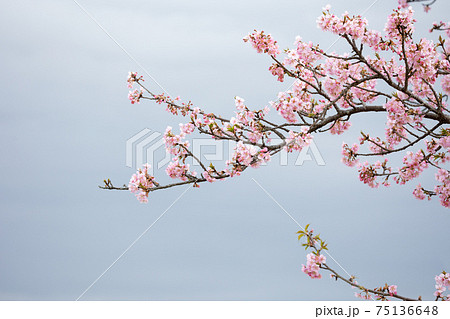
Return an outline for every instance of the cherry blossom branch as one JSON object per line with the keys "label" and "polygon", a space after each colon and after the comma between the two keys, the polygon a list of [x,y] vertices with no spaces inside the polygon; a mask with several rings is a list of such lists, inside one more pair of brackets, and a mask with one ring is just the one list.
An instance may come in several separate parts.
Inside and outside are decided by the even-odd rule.
{"label": "cherry blossom branch", "polygon": [[313,279],[320,279],[323,277],[319,272],[319,268],[331,272],[331,278],[342,281],[353,287],[360,289],[364,295],[360,293],[356,293],[357,297],[364,299],[373,299],[374,296],[378,300],[386,301],[389,298],[394,298],[405,301],[421,301],[422,297],[420,296],[416,299],[403,296],[398,294],[396,285],[386,285],[373,289],[367,288],[361,285],[356,281],[354,275],[347,279],[341,275],[334,269],[329,266],[326,262],[326,257],[322,255],[322,251],[327,251],[328,249],[327,245],[320,237],[320,235],[314,235],[313,229],[309,230],[309,223],[304,229],[297,232],[299,240],[306,239],[306,240],[302,245],[306,250],[309,249],[313,252],[307,255],[307,264],[302,266],[302,271]]}
{"label": "cherry blossom branch", "polygon": [[[303,42],[297,37],[295,50],[285,50],[286,59],[277,58],[280,53],[277,44],[270,35],[262,31],[249,34],[244,40],[251,43],[258,52],[268,54],[274,63],[269,69],[282,82],[285,76],[295,79],[292,89],[279,93],[277,101],[270,103],[286,121],[279,123],[266,119],[269,108],[252,111],[244,103],[243,99],[235,97],[236,116],[228,119],[199,109],[190,102],[179,104],[180,98],[173,99],[163,94],[156,95],[142,84],[143,78],[131,72],[128,79],[129,87],[136,83],[141,89],[129,93],[131,103],[139,103],[140,99],[147,99],[166,105],[166,110],[175,115],[179,114],[190,119],[188,123],[180,125],[181,134],[177,135],[169,127],[165,134],[166,146],[169,153],[176,156],[166,171],[169,176],[187,181],[195,181],[197,172],[191,170],[185,160],[191,158],[201,165],[201,175],[209,182],[239,175],[248,167],[257,167],[282,150],[299,151],[310,143],[313,133],[341,134],[351,126],[350,119],[357,113],[367,114],[380,112],[387,113],[386,140],[362,132],[361,145],[368,141],[369,152],[360,152],[358,145],[349,146],[343,143],[343,162],[349,166],[358,166],[360,180],[372,187],[378,187],[377,177],[384,178],[382,185],[390,186],[389,177],[393,176],[396,183],[403,184],[417,177],[429,166],[439,170],[443,185],[435,187],[434,193],[440,197],[442,205],[450,207],[450,178],[440,164],[447,162],[450,158],[447,151],[450,146],[450,131],[444,127],[450,123],[450,115],[444,100],[446,96],[436,90],[436,80],[441,75],[444,92],[450,92],[450,63],[444,40],[440,38],[438,46],[425,39],[414,43],[412,9],[396,9],[389,17],[383,38],[379,32],[367,29],[367,21],[361,17],[345,15],[340,19],[329,12],[329,8],[325,8],[323,14],[318,20],[319,27],[326,31],[330,31],[345,39],[351,50],[350,54],[339,55],[322,51],[318,45]],[[217,140],[230,140],[238,144],[232,160],[227,162],[227,168],[218,170],[211,164],[204,163],[191,152],[185,137],[195,130],[201,134],[206,134]],[[408,152],[402,161],[406,164],[395,170],[389,166],[387,157],[373,164],[359,162],[358,158],[382,156],[409,150],[424,141],[429,156],[421,149],[415,154]],[[141,196],[149,193],[144,178],[132,188]],[[379,51],[394,54],[395,59],[387,60],[381,58]],[[377,80],[385,83],[393,92],[388,92],[377,87]],[[367,47],[375,52],[375,59],[362,52]],[[276,144],[271,144],[271,135],[277,136],[283,142]],[[154,177],[148,176],[148,183],[153,187]],[[424,197],[418,194],[419,186],[413,193],[419,199]],[[433,26],[436,30],[444,27],[443,23]],[[439,60],[439,47],[443,59]],[[446,151],[437,153],[442,147]]]}
{"label": "cherry blossom branch", "polygon": [[[418,2],[418,3],[423,3],[423,4],[424,11],[427,12],[431,9],[431,5],[432,5],[437,1],[435,0],[399,0],[399,5],[404,8],[406,8],[407,7],[409,3],[413,3]],[[424,3],[422,2],[426,2],[428,3]]]}
{"label": "cherry blossom branch", "polygon": [[[384,35],[377,31],[369,29],[367,21],[360,16],[351,16],[346,13],[340,18],[330,12],[327,6],[317,21],[320,28],[344,38],[350,49],[350,54],[327,53],[311,42],[305,43],[298,37],[294,43],[295,48],[285,50],[283,60],[276,41],[269,34],[256,30],[244,38],[260,53],[268,54],[273,63],[268,69],[282,83],[287,76],[295,81],[289,90],[279,93],[277,100],[264,108],[251,110],[240,97],[235,97],[236,115],[227,119],[194,106],[191,101],[181,103],[181,99],[154,93],[143,85],[143,77],[130,72],[127,82],[129,88],[139,87],[128,94],[132,104],[148,99],[164,106],[173,115],[181,115],[187,119],[179,128],[180,134],[168,126],[164,135],[166,150],[174,157],[165,170],[168,176],[182,181],[161,185],[149,172],[150,165],[146,164],[132,176],[128,185],[116,188],[108,178],[100,188],[108,190],[130,190],[142,202],[147,202],[149,192],[189,184],[198,187],[200,183],[217,181],[238,176],[249,167],[257,168],[283,150],[290,152],[299,152],[309,146],[315,134],[327,132],[339,136],[351,127],[350,119],[358,118],[357,114],[385,113],[386,117],[384,138],[361,132],[360,144],[342,145],[343,164],[357,168],[360,180],[371,187],[389,186],[391,179],[400,186],[418,177],[427,168],[435,169],[437,185],[431,190],[418,184],[412,194],[420,200],[437,196],[443,206],[450,207],[450,172],[445,166],[450,160],[450,113],[447,102],[450,91],[450,59],[447,41],[450,36],[450,27],[446,22],[435,23],[430,31],[445,31],[446,39],[440,36],[436,46],[428,39],[414,40],[413,11],[406,4],[410,2],[425,2],[424,7],[427,12],[435,0],[399,0],[402,9],[395,9],[388,17]],[[361,290],[359,298],[385,300],[390,297],[402,300],[419,300],[398,295],[396,285],[386,285],[371,289],[359,285],[353,276],[346,278],[326,264],[322,251],[327,249],[327,245],[307,227],[298,236],[306,238],[305,248],[311,251],[302,270],[312,278],[321,278],[320,269],[331,272],[331,276]],[[186,138],[195,131],[217,140],[236,141],[234,152],[223,168],[218,168],[194,155]],[[443,292],[450,286],[450,275],[444,272],[436,277],[436,300],[449,300],[450,296],[444,296]],[[405,151],[401,166],[395,170],[388,161],[388,155]],[[283,119],[279,121],[267,118],[271,108],[276,110]],[[191,159],[200,165],[200,171],[192,170],[187,162]],[[359,158],[382,157],[374,163],[360,162]],[[359,151],[360,146],[367,146],[370,152]],[[272,142],[272,136],[278,137],[282,142]],[[369,49],[373,55],[365,53]]]}

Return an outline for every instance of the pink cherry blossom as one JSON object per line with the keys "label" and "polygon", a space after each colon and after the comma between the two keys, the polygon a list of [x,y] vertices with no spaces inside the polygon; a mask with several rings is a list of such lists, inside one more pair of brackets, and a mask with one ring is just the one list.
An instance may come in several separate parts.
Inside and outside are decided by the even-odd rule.
{"label": "pink cherry blossom", "polygon": [[127,80],[127,84],[128,88],[132,88],[134,83],[138,81],[144,81],[143,76],[139,76],[138,78],[137,72],[129,72],[128,75]]}
{"label": "pink cherry blossom", "polygon": [[343,157],[342,158],[342,162],[346,165],[352,167],[358,164],[358,159],[357,161],[356,155],[359,149],[359,147],[357,144],[353,144],[351,148],[345,143],[343,143],[342,148],[342,153]]}
{"label": "pink cherry blossom", "polygon": [[143,168],[139,169],[135,174],[133,174],[128,185],[130,191],[136,194],[137,199],[142,203],[146,203],[148,200],[148,194],[150,189],[156,185],[154,181],[154,177],[149,174],[148,171],[150,168],[150,164],[143,164]]}
{"label": "pink cherry blossom", "polygon": [[347,121],[346,122],[342,121],[336,121],[332,127],[330,131],[331,134],[335,134],[339,135],[343,133],[351,126],[351,122]]}
{"label": "pink cherry blossom", "polygon": [[444,271],[439,275],[435,277],[436,286],[435,284],[435,286],[436,290],[434,294],[436,297],[440,298],[445,301],[450,301],[450,295],[444,296],[443,293],[448,289],[446,288],[450,288],[450,274]]}
{"label": "pink cherry blossom", "polygon": [[388,288],[389,293],[391,296],[397,294],[397,286],[395,285],[390,285]]}
{"label": "pink cherry blossom", "polygon": [[246,42],[250,42],[257,51],[259,53],[267,53],[270,55],[275,56],[280,53],[277,43],[272,37],[270,34],[265,34],[264,31],[255,31],[246,36],[243,40]]}
{"label": "pink cherry blossom", "polygon": [[289,131],[289,135],[286,139],[286,144],[285,148],[287,152],[300,151],[306,146],[308,146],[311,142],[313,138],[313,136],[309,133],[308,132],[308,128],[306,127],[301,127],[301,132],[297,133],[292,131]]}
{"label": "pink cherry blossom", "polygon": [[142,98],[143,93],[142,89],[136,89],[132,91],[129,91],[129,93],[128,97],[131,103],[132,104],[139,103],[140,101],[141,96]]}
{"label": "pink cherry blossom", "polygon": [[414,189],[413,194],[416,198],[420,200],[424,200],[426,197],[426,196],[421,185],[422,184],[418,184],[416,188]]}
{"label": "pink cherry blossom", "polygon": [[166,172],[168,176],[175,179],[179,179],[183,181],[187,181],[189,176],[196,176],[196,172],[191,172],[190,169],[189,164],[181,163],[180,162],[176,157],[166,168]]}
{"label": "pink cherry blossom", "polygon": [[437,181],[443,183],[436,186],[435,186],[434,190],[439,197],[440,199],[441,205],[445,207],[450,207],[450,175],[448,171],[444,169],[439,169],[437,173],[436,174],[436,179]]}
{"label": "pink cherry blossom", "polygon": [[203,172],[202,171],[202,175],[208,182],[213,183],[216,179],[212,177],[213,172],[211,168],[208,168],[208,170]]}
{"label": "pink cherry blossom", "polygon": [[321,279],[322,275],[319,273],[320,265],[326,262],[326,257],[322,255],[316,255],[312,253],[311,253],[307,255],[307,261],[306,266],[302,264],[302,271],[313,279]]}
{"label": "pink cherry blossom", "polygon": [[441,78],[441,84],[443,89],[445,93],[450,94],[450,74],[448,75],[446,75]]}

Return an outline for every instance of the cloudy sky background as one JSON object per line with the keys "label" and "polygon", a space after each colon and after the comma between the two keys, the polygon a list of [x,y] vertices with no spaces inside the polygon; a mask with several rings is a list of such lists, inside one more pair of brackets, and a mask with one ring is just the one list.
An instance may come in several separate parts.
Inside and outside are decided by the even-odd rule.
{"label": "cloudy sky background", "polygon": [[[151,194],[148,205],[142,205],[128,192],[108,192],[96,188],[104,178],[111,178],[116,184],[127,183],[134,170],[125,166],[125,141],[144,128],[162,132],[167,125],[177,126],[181,119],[170,116],[163,108],[150,102],[130,106],[125,82],[128,70],[143,72],[73,1],[22,1],[3,2],[0,17],[2,75],[1,136],[2,155],[0,159],[0,300],[74,300],[186,189],[176,188]],[[302,225],[309,223],[329,242],[330,253],[351,274],[368,287],[376,287],[385,283],[397,284],[400,295],[433,299],[434,277],[444,269],[450,270],[448,243],[449,212],[436,202],[420,202],[410,194],[416,184],[373,190],[359,182],[356,171],[340,163],[341,141],[355,142],[360,129],[375,122],[362,116],[347,135],[341,136],[316,136],[316,143],[327,165],[319,167],[313,159],[300,166],[280,166],[278,160],[258,170],[250,169],[239,178],[190,190],[84,296],[82,300],[354,300],[354,289],[328,278],[315,282],[300,271],[306,254],[294,234],[299,228],[251,179],[257,180]],[[80,2],[122,46],[126,48],[169,93],[182,97],[205,109],[228,116],[233,114],[233,96],[240,95],[251,108],[262,108],[290,83],[279,84],[267,70],[271,59],[255,52],[241,37],[256,28],[271,33],[283,48],[291,47],[296,35],[320,44],[326,50],[337,38],[318,30],[315,21],[323,6],[330,2],[334,12],[365,13],[372,28],[382,29],[387,15],[396,4],[395,0],[333,1],[154,1],[81,1]],[[415,6],[421,36],[426,36],[431,22],[448,19],[440,13],[449,12],[450,4],[446,1],[438,1],[427,16],[419,4]],[[369,132],[382,132],[384,120],[382,116],[375,118],[380,125]],[[340,40],[330,50],[348,51]],[[146,82],[155,92],[161,90],[146,76]],[[433,183],[432,173],[420,181]]]}

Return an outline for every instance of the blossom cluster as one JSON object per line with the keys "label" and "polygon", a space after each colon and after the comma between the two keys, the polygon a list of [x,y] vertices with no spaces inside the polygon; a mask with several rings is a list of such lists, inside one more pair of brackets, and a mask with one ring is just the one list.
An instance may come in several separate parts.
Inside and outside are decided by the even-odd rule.
{"label": "blossom cluster", "polygon": [[[373,154],[385,155],[393,152],[412,136],[417,138],[417,133],[412,133],[411,128],[421,131],[425,130],[423,108],[417,107],[414,100],[425,98],[432,101],[431,109],[445,102],[439,100],[430,86],[436,83],[439,76],[444,92],[450,91],[450,76],[445,73],[450,71],[448,55],[437,52],[437,47],[431,40],[421,39],[417,42],[413,41],[414,25],[414,11],[408,6],[406,1],[402,1],[399,8],[394,10],[388,17],[382,38],[381,33],[368,27],[368,21],[360,16],[351,16],[346,12],[340,18],[331,13],[328,5],[322,14],[317,21],[319,28],[354,40],[358,40],[372,48],[375,52],[388,51],[395,54],[389,61],[376,54],[375,58],[369,56],[361,57],[363,63],[355,63],[355,57],[348,54],[338,55],[325,53],[311,42],[303,42],[299,36],[294,43],[295,49],[286,51],[286,57],[282,63],[274,63],[269,70],[282,82],[287,75],[296,77],[291,89],[279,93],[277,101],[270,103],[288,123],[296,124],[302,116],[313,117],[320,115],[337,105],[343,109],[348,109],[376,101],[379,96],[377,88],[377,77],[386,77],[387,81],[396,80],[396,90],[383,106],[387,114],[385,140],[378,137],[367,137],[368,147]],[[436,157],[432,152],[427,158],[421,155],[420,149],[417,153],[407,153],[404,159],[404,164],[397,172],[382,162],[359,164],[357,150],[352,152],[346,147],[343,151],[343,162],[350,166],[358,165],[361,181],[372,187],[379,187],[378,177],[383,176],[383,185],[389,186],[389,176],[398,174],[393,180],[401,185],[420,175]],[[330,124],[329,130],[331,134],[341,134],[351,126],[350,121],[338,118]],[[446,189],[443,185],[434,190],[437,195],[441,194],[441,203],[445,206],[447,196]],[[291,142],[294,136],[302,136],[298,133],[289,132],[286,142]],[[314,89],[321,95],[327,94],[328,98],[314,99]],[[441,22],[434,28],[447,30],[447,24]],[[287,147],[288,151],[301,150],[294,142],[292,149]],[[414,193],[418,199],[423,197],[418,188]],[[447,153],[438,158],[448,158]]]}
{"label": "blossom cluster", "polygon": [[288,136],[285,141],[286,141],[286,144],[285,149],[287,152],[300,151],[311,143],[313,137],[308,131],[308,127],[302,127],[300,132],[289,131]]}
{"label": "blossom cluster", "polygon": [[436,176],[436,180],[442,184],[437,185],[434,189],[437,195],[439,196],[441,205],[445,207],[450,207],[450,175],[448,170],[443,169],[439,169],[435,176]]}
{"label": "blossom cluster", "polygon": [[290,123],[296,123],[298,120],[298,111],[317,113],[321,111],[322,109],[319,110],[311,101],[312,96],[307,91],[307,84],[298,80],[293,83],[292,90],[288,90],[284,92],[281,92],[278,94],[278,98],[276,102],[270,102],[271,106],[275,108],[284,119]]}
{"label": "blossom cluster", "polygon": [[[264,131],[261,122],[269,111],[269,106],[259,110],[250,110],[244,103],[244,99],[235,96],[236,115],[229,120],[223,119],[212,113],[207,113],[197,107],[193,107],[192,102],[184,103],[178,98],[173,99],[165,94],[151,96],[157,103],[166,105],[166,110],[175,115],[179,114],[189,118],[189,122],[179,124],[179,133],[177,134],[172,127],[168,126],[163,136],[167,152],[175,157],[166,168],[166,174],[173,179],[178,179],[184,182],[194,183],[194,187],[198,187],[198,182],[205,181],[212,182],[229,177],[237,176],[248,167],[258,168],[262,163],[270,162],[271,154],[267,147],[256,146],[264,139],[265,143],[271,143],[270,131]],[[224,138],[238,141],[232,155],[225,168],[219,171],[211,164],[207,167],[202,164],[200,160],[195,157],[191,151],[187,135],[191,134],[196,130],[217,139]],[[202,166],[203,170],[200,174],[190,169],[190,165],[185,161],[190,157]],[[135,73],[130,73],[130,83],[136,82],[142,86],[139,82],[140,77]],[[144,191],[139,197],[142,202],[146,202],[148,192]],[[132,103],[138,102],[142,95],[140,94],[135,97]],[[307,140],[312,138],[309,134]],[[139,169],[137,175],[141,174]]]}
{"label": "blossom cluster", "polygon": [[368,21],[360,16],[354,16],[350,17],[346,11],[341,18],[338,17],[330,12],[330,6],[326,6],[322,15],[317,19],[317,23],[320,28],[325,31],[329,31],[336,34],[347,34],[355,38],[359,38],[363,37],[367,29]]}
{"label": "blossom cluster", "polygon": [[316,255],[312,253],[311,253],[307,255],[307,261],[306,265],[302,265],[302,271],[306,274],[313,279],[321,279],[322,275],[319,273],[320,265],[326,262],[326,257],[323,255]]}
{"label": "blossom cluster", "polygon": [[137,72],[129,72],[128,74],[127,81],[128,85],[127,85],[130,90],[133,86],[133,84],[140,81],[144,81],[144,80],[143,76],[138,76]]}
{"label": "blossom cluster", "polygon": [[[362,290],[362,293],[355,293],[355,297],[365,300],[389,301],[386,297],[387,295],[392,296],[397,295],[397,285],[390,285],[386,284],[382,287],[380,287],[376,288],[371,291],[361,286],[358,287]],[[359,285],[356,280],[352,281],[357,285]]]}
{"label": "blossom cluster", "polygon": [[[413,191],[413,194],[416,199],[423,200],[427,197],[421,184],[419,183]],[[428,200],[431,200],[431,198],[432,197],[428,196]]]}
{"label": "blossom cluster", "polygon": [[347,130],[348,130],[351,125],[351,122],[347,121],[345,121],[337,120],[331,128],[330,133],[334,135],[335,134],[339,135],[343,133]]}
{"label": "blossom cluster", "polygon": [[151,188],[156,186],[153,175],[152,177],[148,172],[150,168],[150,164],[144,164],[142,168],[138,169],[138,171],[134,174],[132,176],[129,182],[128,187],[131,192],[136,194],[137,199],[142,203],[148,202],[148,194]]}
{"label": "blossom cluster", "polygon": [[[394,10],[393,14],[389,15],[384,30],[387,38],[394,41],[395,43],[399,43],[405,39],[405,35],[411,35],[414,31],[414,24],[416,21],[413,17],[414,12],[412,7],[407,7],[402,10]],[[402,48],[397,48],[400,50]]]}
{"label": "blossom cluster", "polygon": [[[363,163],[358,163],[359,180],[366,184],[372,188],[378,188],[380,184],[377,179],[378,176],[385,176],[391,172],[390,168],[387,165],[388,160],[385,158],[383,162],[377,161],[373,164],[369,164],[367,161]],[[385,186],[390,186],[389,180],[386,178],[381,182]]]}
{"label": "blossom cluster", "polygon": [[183,181],[187,181],[189,177],[193,177],[197,176],[195,171],[190,172],[190,165],[185,163],[180,162],[176,157],[166,168],[166,172],[168,176],[174,179],[179,179]]}
{"label": "blossom cluster", "polygon": [[407,136],[407,132],[404,125],[410,122],[410,118],[407,113],[406,109],[401,101],[397,100],[399,99],[391,98],[384,106],[388,113],[387,117],[386,130],[386,137],[388,145],[397,145]]}
{"label": "blossom cluster", "polygon": [[264,153],[268,150],[266,149],[259,152],[257,147],[245,144],[241,141],[240,140],[235,148],[235,151],[232,157],[232,162],[233,162],[247,166],[257,165],[258,161],[255,157],[260,153]]}
{"label": "blossom cluster", "polygon": [[359,145],[355,143],[350,148],[349,145],[344,142],[343,141],[342,150],[342,155],[343,155],[342,159],[341,159],[344,164],[350,167],[357,165],[359,161],[358,160],[356,156],[357,153],[359,149]]}
{"label": "blossom cluster", "polygon": [[256,49],[258,53],[267,53],[270,55],[275,56],[280,53],[279,48],[276,41],[275,41],[270,34],[265,34],[264,31],[260,31],[254,30],[254,32],[247,35],[243,40],[246,42],[250,42],[255,49]]}
{"label": "blossom cluster", "polygon": [[409,181],[419,176],[429,165],[425,158],[424,152],[420,150],[415,153],[408,151],[403,159],[404,166],[398,170],[399,175],[394,177],[395,181],[400,184],[404,184]]}
{"label": "blossom cluster", "polygon": [[131,103],[132,104],[139,103],[141,98],[142,98],[143,94],[143,93],[142,89],[136,89],[132,91],[129,91],[128,97]]}
{"label": "blossom cluster", "polygon": [[397,294],[397,285],[390,285],[388,288],[389,293],[391,296]]}
{"label": "blossom cluster", "polygon": [[434,295],[442,300],[446,301],[450,301],[450,294],[446,295],[445,297],[444,292],[448,289],[446,288],[450,288],[450,273],[446,273],[444,270],[440,275],[436,276],[435,279],[436,284],[435,286],[436,290],[434,293]]}
{"label": "blossom cluster", "polygon": [[185,128],[185,125],[181,124],[180,125],[181,134],[173,134],[172,127],[168,126],[163,136],[165,142],[167,153],[178,156],[181,158],[188,154],[190,145],[189,141],[184,140],[186,136],[186,132],[190,132],[190,128],[188,129]]}

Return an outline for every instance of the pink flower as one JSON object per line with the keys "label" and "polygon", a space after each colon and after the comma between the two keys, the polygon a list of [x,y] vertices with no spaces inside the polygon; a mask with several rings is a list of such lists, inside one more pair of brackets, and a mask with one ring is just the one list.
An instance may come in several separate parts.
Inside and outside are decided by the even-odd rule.
{"label": "pink flower", "polygon": [[189,134],[193,132],[195,128],[195,127],[192,123],[188,123],[184,124],[180,123],[179,125],[180,127],[180,131],[185,134]]}
{"label": "pink flower", "polygon": [[438,142],[438,144],[445,148],[449,149],[450,147],[450,136],[447,136],[440,138]]}
{"label": "pink flower", "polygon": [[245,100],[237,96],[235,98],[235,102],[236,108],[240,111],[244,111],[245,109],[244,100],[245,102]]}
{"label": "pink flower", "polygon": [[402,138],[407,137],[407,132],[404,126],[409,123],[413,121],[408,114],[408,111],[402,102],[396,98],[391,98],[384,106],[388,112],[387,119],[386,138],[387,142],[391,145],[395,145],[399,144],[402,140]]}
{"label": "pink flower", "polygon": [[322,255],[317,256],[311,253],[307,255],[307,262],[306,266],[302,264],[302,271],[313,279],[321,279],[323,276],[319,273],[320,265],[326,262],[326,257]]}
{"label": "pink flower", "polygon": [[271,36],[270,34],[264,34],[264,31],[259,31],[253,30],[255,31],[243,38],[244,42],[248,42],[248,41],[253,44],[251,45],[256,49],[258,53],[267,53],[270,55],[275,56],[280,53],[277,43]]}
{"label": "pink flower", "polygon": [[420,200],[424,200],[426,197],[426,196],[422,188],[421,184],[418,184],[416,188],[414,189],[413,194],[416,198]]}
{"label": "pink flower", "polygon": [[210,168],[208,168],[208,171],[206,171],[202,172],[202,175],[208,182],[213,183],[215,180],[216,179],[211,176],[212,172],[212,169]]}
{"label": "pink flower", "polygon": [[450,274],[444,271],[439,275],[435,277],[436,286],[435,284],[435,286],[436,290],[434,294],[437,298],[438,297],[442,298],[442,300],[450,301],[450,295],[446,296],[443,295],[443,291],[444,293],[450,285]]}
{"label": "pink flower", "polygon": [[[183,141],[186,135],[183,131],[178,135],[173,134],[172,127],[168,126],[165,133],[163,137],[166,145],[166,149],[170,154],[178,156],[188,154],[188,149],[191,144],[187,141]],[[193,130],[192,126],[186,125],[186,126],[182,124],[180,127],[182,130],[187,131]]]}
{"label": "pink flower", "polygon": [[441,204],[445,207],[450,207],[450,175],[448,171],[444,169],[439,169],[435,176],[437,181],[442,183],[442,184],[435,186],[434,190],[439,197],[440,199]]}
{"label": "pink flower", "polygon": [[341,134],[348,129],[351,125],[352,124],[348,121],[341,121],[339,120],[335,122],[330,131],[330,133],[334,135],[335,134],[339,135]]}
{"label": "pink flower", "polygon": [[399,29],[405,30],[403,31],[407,33],[410,33],[414,31],[414,27],[413,25],[416,20],[412,18],[414,12],[411,7],[406,7],[405,5],[404,10],[399,9],[395,9],[393,13],[388,17],[388,21],[386,22],[385,29],[386,37],[398,43],[402,38]]}
{"label": "pink flower", "polygon": [[306,146],[308,146],[311,142],[313,138],[313,136],[309,133],[308,132],[308,127],[302,127],[300,132],[289,131],[289,132],[288,138],[286,138],[286,144],[285,148],[287,152],[300,151]]}
{"label": "pink flower", "polygon": [[241,164],[245,166],[249,166],[253,163],[254,157],[257,153],[257,149],[256,147],[244,144],[242,141],[239,141],[236,147],[235,146],[235,151],[233,155],[232,160],[237,163]]}
{"label": "pink flower", "polygon": [[351,36],[356,39],[362,37],[366,31],[366,27],[368,23],[366,19],[365,19],[360,16],[356,16],[350,17],[347,12],[343,14],[342,18],[338,18],[338,17],[332,14],[327,10],[317,19],[317,23],[318,27],[325,31],[329,31],[336,34],[347,34]]}
{"label": "pink flower", "polygon": [[395,285],[390,285],[388,288],[389,294],[392,296],[397,294],[397,286]]}
{"label": "pink flower", "polygon": [[284,74],[284,69],[277,64],[275,63],[269,67],[269,71],[271,71],[272,75],[277,76],[279,82],[283,82],[284,81],[284,77],[285,73]]}
{"label": "pink flower", "polygon": [[138,89],[133,90],[135,91],[129,91],[128,97],[131,103],[132,104],[139,103],[141,98],[143,94],[142,88]]}
{"label": "pink flower", "polygon": [[130,191],[136,194],[137,199],[142,203],[148,202],[148,193],[151,188],[156,186],[153,176],[149,175],[148,171],[150,168],[150,164],[144,164],[142,169],[138,169],[138,171],[134,174],[132,176],[128,185]]}
{"label": "pink flower", "polygon": [[352,167],[359,163],[358,162],[356,155],[359,149],[359,147],[357,144],[353,144],[351,148],[345,143],[343,143],[342,148],[342,153],[343,157],[341,160],[344,164],[350,167]]}
{"label": "pink flower", "polygon": [[197,115],[200,113],[200,109],[198,107],[194,107],[192,113],[195,117]]}
{"label": "pink flower", "polygon": [[[442,87],[444,91],[448,94],[450,94],[450,75],[446,75],[442,77],[441,82]],[[450,27],[449,28],[450,30]]]}
{"label": "pink flower", "polygon": [[175,179],[177,178],[183,180],[181,181],[186,181],[188,180],[188,176],[194,176],[197,174],[194,172],[190,172],[189,169],[189,164],[180,163],[178,159],[175,158],[167,167],[166,170],[167,175],[172,178]]}
{"label": "pink flower", "polygon": [[137,72],[129,72],[128,74],[127,81],[128,85],[126,86],[131,89],[132,87],[134,82],[140,81],[144,81],[143,77],[141,76],[138,77],[137,74]]}
{"label": "pink flower", "polygon": [[402,185],[411,180],[417,177],[428,167],[428,163],[424,159],[424,154],[420,149],[417,153],[407,152],[403,159],[404,166],[399,169],[399,175],[394,178],[394,179],[398,184]]}

